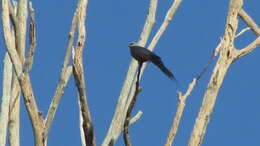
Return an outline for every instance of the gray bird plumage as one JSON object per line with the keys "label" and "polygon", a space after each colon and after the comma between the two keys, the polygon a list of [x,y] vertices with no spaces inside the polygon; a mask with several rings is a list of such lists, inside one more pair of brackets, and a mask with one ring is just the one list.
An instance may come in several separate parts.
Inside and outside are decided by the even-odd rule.
{"label": "gray bird plumage", "polygon": [[140,64],[141,64],[147,61],[151,61],[154,64],[161,69],[161,71],[165,73],[170,79],[172,79],[176,80],[174,76],[171,72],[171,71],[166,68],[163,63],[160,57],[156,55],[156,54],[145,48],[141,46],[140,46],[136,43],[129,43],[129,45],[127,46],[129,46],[132,57],[136,59],[139,63]]}

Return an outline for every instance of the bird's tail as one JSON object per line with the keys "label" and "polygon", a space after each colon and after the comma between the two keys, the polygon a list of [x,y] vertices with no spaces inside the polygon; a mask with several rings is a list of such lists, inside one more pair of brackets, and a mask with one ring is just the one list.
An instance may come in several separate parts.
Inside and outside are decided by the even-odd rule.
{"label": "bird's tail", "polygon": [[152,56],[150,60],[151,60],[151,62],[160,68],[162,72],[163,72],[172,80],[173,80],[177,81],[173,74],[172,75],[171,71],[166,68],[161,60],[162,59],[158,56],[154,54],[150,55]]}

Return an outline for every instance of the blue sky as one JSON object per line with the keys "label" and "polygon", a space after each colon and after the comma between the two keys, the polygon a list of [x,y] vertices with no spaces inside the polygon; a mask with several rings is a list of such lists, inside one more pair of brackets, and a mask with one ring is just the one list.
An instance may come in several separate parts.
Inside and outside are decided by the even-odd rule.
{"label": "blue sky", "polygon": [[[143,111],[143,117],[130,128],[130,135],[133,145],[142,146],[149,145],[158,146],[164,144],[173,118],[176,111],[177,99],[176,94],[178,90],[185,91],[188,84],[201,70],[208,60],[212,51],[217,45],[224,31],[228,6],[228,1],[208,1],[204,0],[192,1],[184,0],[171,23],[155,48],[155,52],[161,57],[165,64],[176,76],[180,83],[178,86],[170,80],[156,67],[150,62],[145,70],[141,83],[143,89],[139,96],[134,112],[135,113],[139,110]],[[97,144],[101,144],[105,136],[112,118],[117,101],[131,58],[127,44],[138,39],[143,27],[147,12],[149,0],[90,0],[87,12],[87,30],[86,45],[84,54],[85,72],[87,87],[88,102],[94,125]],[[259,84],[260,80],[259,76],[260,72],[259,65],[260,51],[258,46],[252,53],[234,62],[228,72],[219,93],[215,108],[213,113],[202,146],[234,145],[238,146],[253,145],[260,145],[259,136],[260,127],[259,106],[260,101]],[[53,0],[51,1],[33,1],[36,14],[37,40],[37,45],[33,67],[30,75],[34,91],[39,108],[45,116],[57,85],[58,79],[65,54],[67,40],[72,18],[76,5],[76,1],[70,0],[62,2]],[[73,78],[71,78],[65,90],[49,134],[48,141],[50,146],[72,146],[80,145],[78,114],[77,95]],[[182,146],[187,145],[211,72],[214,66],[214,62],[193,91],[191,95],[187,100],[186,106],[176,138],[175,145]],[[32,129],[24,104],[21,108],[21,146],[33,146],[33,141]],[[156,23],[148,43],[159,27],[166,13],[172,2],[171,0],[158,1]],[[259,0],[245,1],[244,8],[257,24],[260,24]],[[235,41],[236,48],[242,48],[255,39],[255,35],[250,30]],[[3,40],[1,36],[0,51],[0,60],[3,60],[5,49]],[[117,145],[123,145],[122,135],[118,141]],[[240,21],[239,30],[247,26]],[[3,63],[0,65],[0,76],[2,76]],[[2,95],[2,89],[0,89],[0,95]]]}

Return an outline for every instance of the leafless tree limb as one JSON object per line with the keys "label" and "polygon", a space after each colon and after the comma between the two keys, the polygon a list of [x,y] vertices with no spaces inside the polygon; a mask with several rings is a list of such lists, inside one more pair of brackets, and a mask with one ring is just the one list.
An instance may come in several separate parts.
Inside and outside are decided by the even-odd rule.
{"label": "leafless tree limb", "polygon": [[[173,1],[172,5],[167,12],[166,16],[165,16],[164,20],[159,29],[153,38],[148,48],[149,50],[153,51],[157,43],[162,35],[173,18],[173,17],[180,5],[182,1],[183,0],[173,0]],[[145,63],[142,68],[141,70],[140,77],[141,79],[144,70],[147,64]],[[133,93],[133,89],[135,89],[135,85],[133,83],[133,87],[129,95],[129,97],[132,97],[134,92]],[[129,99],[127,105],[127,107],[129,107],[131,100],[132,99]],[[126,107],[125,111],[127,109]]]}
{"label": "leafless tree limb", "polygon": [[244,56],[249,53],[253,51],[259,44],[260,40],[260,28],[258,26],[250,16],[249,16],[242,8],[239,12],[240,19],[241,17],[243,21],[251,28],[258,38],[254,41],[251,43],[246,47],[240,50],[236,50],[236,54],[235,59],[237,59]]}
{"label": "leafless tree limb", "polygon": [[159,40],[173,18],[180,5],[182,1],[183,0],[173,0],[173,2],[171,6],[167,12],[167,13],[162,24],[156,34],[153,38],[148,48],[148,49],[153,50]]}
{"label": "leafless tree limb", "polygon": [[222,48],[223,42],[222,38],[221,41],[218,45],[213,51],[208,62],[204,67],[200,73],[196,78],[198,80],[202,77],[207,70],[209,66],[209,64],[210,66],[213,61],[215,56],[216,57],[218,53],[216,52],[218,51]]}
{"label": "leafless tree limb", "polygon": [[196,85],[198,80],[196,79],[198,78],[194,78],[192,82],[190,83],[188,88],[185,94],[185,96],[184,94],[183,96],[181,92],[178,92],[178,105],[175,117],[172,123],[171,129],[168,135],[167,140],[165,146],[171,146],[172,144],[178,129],[180,121],[181,118],[184,110],[185,104],[185,102],[187,98],[190,94],[193,89]]}
{"label": "leafless tree limb", "polygon": [[11,95],[11,101],[9,113],[9,140],[10,146],[19,146],[20,144],[20,99],[21,91],[20,87],[19,82],[15,73],[16,72],[12,72],[13,79]]}
{"label": "leafless tree limb", "polygon": [[140,119],[143,113],[142,111],[138,111],[138,113],[130,120],[129,125],[131,125]]}
{"label": "leafless tree limb", "polygon": [[[115,141],[121,132],[122,129],[118,129],[123,127],[122,124],[125,118],[127,110],[131,102],[132,98],[134,94],[135,84],[133,84],[134,80],[135,73],[137,68],[137,62],[132,60],[131,64],[130,64],[128,73],[120,95],[115,113],[107,135],[102,145],[105,146],[109,143],[112,138]],[[157,42],[165,30],[175,13],[179,6],[182,1],[183,0],[175,0],[172,5],[170,9],[169,9],[161,26],[157,33],[153,39],[148,49],[153,50]],[[154,9],[149,9],[149,10],[148,16],[149,15],[153,13],[155,17],[156,8],[157,6],[157,1],[152,4],[156,5]],[[140,76],[141,78],[141,76],[146,64],[144,64],[144,68],[143,68]],[[143,45],[141,41],[137,42],[141,45]],[[130,90],[132,85],[133,85],[132,90]],[[148,25],[152,27],[154,25]],[[146,22],[148,22],[149,23],[150,22],[146,20]],[[151,10],[153,10],[154,11],[149,11]],[[147,18],[148,19],[151,17]],[[150,7],[151,8],[151,4]]]}
{"label": "leafless tree limb", "polygon": [[[112,121],[106,136],[102,144],[103,146],[112,145],[115,143],[122,130],[124,121],[126,116],[126,111],[127,107],[126,105],[131,87],[134,81],[137,68],[138,64],[137,63],[133,58],[129,66],[128,72],[125,79],[124,84],[121,91]],[[157,5],[158,0],[150,0],[150,5],[143,30],[140,36],[140,39],[138,43],[143,46],[145,45],[149,37],[151,31],[155,22],[155,17]]]}
{"label": "leafless tree limb", "polygon": [[[8,1],[9,2],[8,6],[9,4],[9,9],[11,17],[11,20],[14,26],[17,25],[18,21],[17,23],[17,16],[16,18],[17,10],[17,2],[16,1]],[[13,6],[12,3],[12,2],[13,2]]]}
{"label": "leafless tree limb", "polygon": [[242,20],[250,27],[257,36],[260,36],[260,30],[258,26],[250,16],[242,9],[239,11],[239,15]]}
{"label": "leafless tree limb", "polygon": [[[95,146],[95,139],[93,125],[91,120],[90,115],[89,109],[87,103],[86,89],[84,79],[84,74],[82,64],[81,64],[82,62],[78,61],[81,59],[79,53],[76,53],[80,51],[76,51],[75,58],[73,62],[73,72],[76,83],[76,85],[78,89],[79,98],[80,104],[80,108],[82,115],[83,120],[83,124],[81,125],[83,128],[85,136],[85,141],[86,145],[91,146]],[[79,48],[76,49],[79,50]]]}
{"label": "leafless tree limb", "polygon": [[83,57],[82,59],[83,53],[83,49],[85,42],[86,35],[85,24],[86,10],[88,2],[88,0],[79,0],[77,7],[78,30],[78,37],[77,44],[75,50],[75,57],[73,60],[73,73],[76,84],[78,90],[80,106],[81,114],[83,121],[83,123],[80,128],[83,128],[85,137],[85,144],[88,146],[94,146],[96,145],[94,133],[94,128],[91,119],[90,113],[87,102],[86,87],[84,74],[83,65]]}
{"label": "leafless tree limb", "polygon": [[[81,143],[82,146],[86,146],[85,139],[85,134],[84,129],[80,127],[80,131]],[[79,110],[79,123],[80,125],[84,125],[83,124],[84,120],[83,122],[82,112],[83,111]],[[80,100],[79,99],[81,98],[78,97],[78,101],[79,109],[80,109],[81,104],[80,106]]]}
{"label": "leafless tree limb", "polygon": [[69,68],[69,63],[71,56],[71,49],[73,44],[74,36],[77,20],[77,12],[75,12],[73,18],[72,22],[71,27],[68,38],[68,42],[66,52],[65,58],[63,64],[61,71],[59,82],[56,89],[55,93],[49,108],[48,113],[45,119],[45,130],[44,134],[46,138],[47,137],[49,130],[50,127],[54,117],[60,101],[62,94],[63,96],[64,89],[70,77],[72,72],[72,67],[70,66]]}
{"label": "leafless tree limb", "polygon": [[183,96],[181,92],[179,92],[177,93],[178,97],[178,104],[176,114],[172,123],[172,125],[169,133],[167,139],[165,146],[171,146],[173,142],[179,126],[180,120],[182,116],[185,106],[186,99],[189,97],[192,91],[197,84],[201,77],[202,77],[209,67],[209,66],[213,61],[214,57],[216,57],[218,53],[215,53],[220,50],[223,44],[223,40],[221,39],[219,44],[217,46],[212,52],[212,53],[208,62],[204,67],[197,77],[193,79],[193,80],[189,85],[187,89],[185,94]]}
{"label": "leafless tree limb", "polygon": [[246,47],[242,49],[237,51],[237,54],[235,58],[237,59],[246,55],[251,52],[259,45],[260,45],[260,35],[256,40],[251,43]]}
{"label": "leafless tree limb", "polygon": [[[20,99],[21,91],[19,83],[16,75],[15,72],[12,71],[12,77],[13,79],[11,95],[11,100],[9,114],[9,140],[10,146],[19,146],[20,144]],[[18,25],[17,19],[19,19],[16,17],[18,9],[18,6],[16,1],[9,1],[9,8],[11,16],[12,24],[15,25],[13,26]],[[13,40],[16,41],[15,34],[15,27],[13,27],[11,28]],[[15,42],[12,43],[15,44]],[[12,3],[13,5],[10,4]]]}
{"label": "leafless tree limb", "polygon": [[[16,3],[12,4],[9,0],[2,0],[2,20],[3,24],[4,36],[6,47],[12,63],[14,67],[16,82],[14,81],[12,91],[12,96],[14,96],[13,103],[10,108],[11,114],[17,102],[19,102],[20,90],[19,86],[21,86],[22,91],[26,106],[28,112],[31,120],[34,132],[35,141],[35,145],[40,146],[44,146],[47,142],[47,138],[48,132],[56,110],[61,96],[69,78],[72,72],[72,67],[68,65],[70,60],[72,44],[73,44],[75,28],[78,22],[79,34],[77,48],[80,52],[77,59],[80,59],[80,62],[74,61],[73,65],[74,67],[78,65],[82,65],[82,51],[83,49],[85,38],[85,18],[86,12],[87,0],[79,0],[78,7],[76,11],[75,15],[73,19],[71,31],[69,37],[68,46],[64,62],[61,73],[60,81],[57,88],[52,104],[50,106],[48,114],[45,121],[43,119],[41,114],[38,110],[36,102],[34,96],[30,80],[29,73],[32,65],[34,52],[36,45],[35,29],[34,10],[30,2],[29,6],[31,23],[30,24],[30,45],[27,59],[26,60],[26,65],[24,71],[22,70],[23,66],[24,59],[25,41],[26,35],[27,7],[28,3],[27,0],[20,0],[16,11]],[[87,137],[91,134],[87,132],[88,136],[84,138],[89,140],[87,141],[91,141],[92,145],[96,145],[95,144],[94,132],[92,137]],[[84,77],[83,70],[82,66],[81,66],[80,70],[76,69],[76,70],[83,79],[80,83],[84,82]],[[85,105],[81,106],[82,111],[82,115],[86,115],[86,101],[86,97],[84,100]],[[85,82],[80,90],[85,89]],[[89,128],[89,125],[84,125],[84,126]],[[90,115],[87,117],[90,121]],[[11,21],[13,25],[9,25]],[[15,28],[13,33],[12,28]],[[84,121],[86,117],[83,116]]]}
{"label": "leafless tree limb", "polygon": [[150,35],[152,29],[156,21],[155,19],[157,6],[158,0],[150,0],[150,3],[148,12],[144,26],[139,39],[138,44],[142,46],[146,46],[145,45]]}
{"label": "leafless tree limb", "polygon": [[29,35],[30,43],[28,54],[28,55],[25,61],[26,63],[25,67],[25,71],[23,72],[28,73],[31,69],[32,67],[34,54],[36,46],[36,36],[35,19],[35,15],[34,10],[32,6],[32,4],[33,3],[29,2],[30,19]]}
{"label": "leafless tree limb", "polygon": [[221,86],[227,71],[230,66],[235,59],[236,51],[233,46],[234,46],[234,41],[236,34],[238,24],[238,20],[237,16],[243,5],[243,0],[230,0],[228,16],[227,17],[226,26],[224,35],[223,40],[223,46],[220,50],[219,54],[220,54],[217,62],[215,68],[214,68],[206,91],[204,95],[203,102],[196,120],[191,136],[189,142],[189,146],[197,146],[201,145],[211,114],[213,110],[218,93],[219,89]]}
{"label": "leafless tree limb", "polygon": [[5,146],[6,144],[6,137],[8,124],[9,116],[9,108],[11,96],[11,90],[12,78],[12,74],[9,73],[12,72],[12,64],[8,54],[6,53],[4,61],[3,76],[3,84],[2,84],[3,89],[1,106],[0,119],[0,145]]}
{"label": "leafless tree limb", "polygon": [[[21,37],[25,37],[25,34],[21,34],[15,39],[18,39],[18,44],[17,42],[15,47],[12,43],[13,41],[14,43],[12,36],[12,32],[10,28],[9,9],[9,7],[8,0],[2,0],[2,18],[4,37],[7,50],[12,62],[17,78],[18,76],[19,83],[22,89],[24,100],[25,100],[26,108],[30,116],[30,119],[32,123],[34,131],[35,141],[35,145],[39,146],[41,145],[43,146],[42,137],[43,122],[41,116],[41,115],[38,111],[38,110],[32,89],[32,88],[28,74],[25,75],[22,71],[22,62],[24,61],[21,61],[22,56],[20,56],[17,52],[21,51],[20,54],[24,48],[23,48],[25,44],[25,38],[21,38]],[[23,14],[18,14],[18,19],[25,19],[26,17],[21,15],[26,15],[27,9],[27,1],[25,0],[21,0],[18,7],[18,13],[22,13]],[[26,20],[21,20],[21,23],[25,22],[24,25],[19,26],[18,31],[19,29],[19,33],[26,33],[26,29],[21,26],[26,26]],[[18,51],[14,48],[19,47]]]}
{"label": "leafless tree limb", "polygon": [[138,70],[137,79],[135,89],[134,97],[133,97],[127,110],[126,117],[124,122],[123,133],[124,141],[126,146],[131,146],[131,143],[129,135],[129,128],[131,116],[132,111],[137,100],[137,97],[141,90],[141,87],[139,85],[140,80],[139,79],[142,66],[142,63],[139,63]]}
{"label": "leafless tree limb", "polygon": [[250,30],[250,27],[249,27],[242,29],[236,36],[235,38],[237,38],[249,30]]}
{"label": "leafless tree limb", "polygon": [[16,28],[14,29],[15,31],[15,33],[16,49],[19,55],[22,62],[23,64],[24,60],[25,47],[26,33],[27,24],[28,8],[28,1],[26,0],[21,0],[18,2],[17,17],[17,24],[13,26]]}
{"label": "leafless tree limb", "polygon": [[[153,50],[155,46],[166,29],[168,25],[172,19],[178,8],[182,1],[183,0],[174,0],[172,4],[172,5],[168,11],[162,24],[156,34],[153,38],[148,48],[148,49]],[[143,72],[146,65],[145,63],[144,66],[138,73],[140,73],[140,77],[139,75],[137,75],[137,82],[139,79],[142,75]],[[129,100],[127,105],[128,109],[130,108],[133,101],[133,98],[132,101],[130,97],[130,99]],[[124,125],[124,131],[128,130],[128,128],[127,127],[126,129]],[[123,134],[126,135],[124,139],[127,139],[127,134]],[[138,87],[134,86],[133,85],[133,89]],[[131,98],[132,93],[132,92],[130,92],[130,96]],[[132,97],[135,97],[135,93],[134,96]],[[126,133],[128,132],[123,132]],[[135,90],[137,90],[136,88]]]}

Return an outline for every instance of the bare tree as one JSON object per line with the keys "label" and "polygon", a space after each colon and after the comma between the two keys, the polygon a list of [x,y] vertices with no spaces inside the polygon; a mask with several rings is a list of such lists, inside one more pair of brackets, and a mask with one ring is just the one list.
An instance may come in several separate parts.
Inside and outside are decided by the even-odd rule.
{"label": "bare tree", "polygon": [[[120,94],[115,112],[109,129],[107,135],[104,140],[102,145],[104,146],[109,145],[110,141],[114,141],[115,142],[120,134],[123,130],[124,124],[126,117],[128,109],[131,108],[130,106],[134,97],[135,97],[136,86],[137,85],[133,83],[136,82],[135,74],[137,70],[138,66],[136,61],[132,59],[132,60],[129,66],[128,72],[126,76],[125,81]],[[148,47],[149,50],[153,50],[157,43],[160,38],[166,29],[173,17],[182,1],[183,0],[173,0],[172,6],[169,9],[166,15],[165,16],[164,20]],[[149,10],[143,30],[140,36],[139,42],[139,45],[144,46],[146,43],[149,37],[152,28],[154,23],[155,23],[155,17],[157,5],[157,0],[151,0]],[[140,75],[140,79],[146,65],[145,63],[141,70]]]}
{"label": "bare tree", "polygon": [[[78,87],[80,108],[83,121],[81,127],[85,136],[82,140],[88,145],[96,145],[92,123],[90,117],[90,115],[86,101],[86,96],[82,58],[82,54],[84,45],[86,32],[85,29],[85,22],[86,10],[88,2],[87,0],[79,0],[72,22],[71,30],[69,36],[67,50],[60,76],[59,83],[48,112],[46,118],[44,118],[38,108],[32,88],[29,72],[30,72],[32,66],[34,53],[36,46],[36,31],[34,14],[34,10],[31,3],[26,0],[20,0],[17,6],[16,1],[2,0],[2,19],[4,36],[7,53],[5,58],[4,75],[4,90],[0,122],[2,123],[0,136],[1,146],[6,144],[6,139],[7,127],[10,120],[10,137],[9,142],[11,146],[19,146],[19,121],[20,87],[22,92],[27,110],[32,124],[34,135],[34,141],[36,146],[42,146],[47,145],[47,141],[48,133],[61,97],[63,95],[64,89],[68,81],[73,69],[74,76]],[[30,20],[29,31],[30,46],[27,53],[27,57],[25,57],[25,45],[27,22],[27,15],[29,9]],[[78,38],[76,42],[76,53],[73,59],[73,68],[69,63],[71,56],[71,50],[74,43],[74,35],[77,24]],[[13,66],[14,74],[10,74],[11,71]],[[25,62],[25,67],[22,66]]]}
{"label": "bare tree", "polygon": [[[199,75],[198,77],[193,79],[184,95],[180,92],[178,93],[179,101],[175,119],[173,120],[172,127],[169,133],[165,146],[171,146],[178,128],[179,123],[185,106],[185,101],[190,94],[197,82],[203,74],[207,69],[209,64],[211,64],[213,57],[219,56],[215,67],[213,70],[207,89],[204,96],[203,102],[201,107],[189,141],[189,146],[197,146],[201,145],[204,136],[206,132],[207,125],[212,114],[213,109],[215,104],[218,93],[224,79],[226,73],[232,63],[236,60],[253,51],[260,43],[260,30],[256,23],[253,20],[242,8],[243,4],[243,0],[230,0],[229,9],[227,19],[226,26],[223,38],[212,54],[212,55],[208,63]],[[254,41],[244,48],[240,49],[236,49],[234,45],[234,40],[245,32],[249,30],[250,29],[255,33],[257,37],[255,41]],[[241,32],[237,33],[238,21],[238,17],[239,15],[249,27],[242,30]]]}
{"label": "bare tree", "polygon": [[[237,30],[238,24],[238,19],[239,13],[243,19],[246,15],[242,8],[243,4],[243,0],[230,0],[228,16],[227,17],[225,32],[223,38],[222,47],[218,51],[219,57],[215,67],[213,70],[207,89],[205,93],[202,105],[194,126],[189,143],[189,146],[197,146],[201,145],[208,123],[214,107],[219,90],[221,86],[226,73],[230,66],[233,62],[254,50],[260,43],[259,33],[257,35],[257,39],[244,48],[240,49],[236,49],[234,45],[234,41],[236,37]],[[252,24],[251,28],[255,32],[259,32],[259,27],[254,28],[253,26],[257,26],[252,20],[242,19],[248,24]]]}
{"label": "bare tree", "polygon": [[[9,142],[11,146],[20,146],[19,126],[20,97],[22,95],[33,129],[35,146],[46,146],[50,128],[60,101],[71,75],[74,77],[78,95],[81,141],[83,146],[96,146],[96,141],[93,124],[91,120],[91,116],[87,102],[87,97],[83,58],[83,54],[86,38],[86,17],[88,0],[79,0],[73,17],[68,39],[66,52],[57,87],[49,107],[47,116],[43,117],[38,107],[30,79],[30,71],[32,68],[34,57],[34,53],[37,47],[35,19],[35,12],[31,2],[24,0],[18,2],[11,0],[2,0],[2,21],[3,33],[6,49],[4,61],[3,84],[2,82],[3,92],[1,105],[0,122],[0,146],[6,145],[7,134],[9,130]],[[219,90],[225,77],[226,73],[233,62],[253,51],[260,43],[260,30],[258,26],[250,16],[243,9],[243,0],[230,0],[224,35],[218,45],[214,50],[209,60],[198,76],[194,78],[187,88],[184,94],[180,91],[177,93],[178,103],[176,114],[173,118],[172,125],[166,141],[165,146],[170,146],[173,142],[181,120],[185,106],[185,102],[200,79],[214,59],[218,57],[217,62],[213,70],[206,90],[204,96],[188,145],[191,146],[197,146],[201,145],[210,118],[212,114]],[[124,140],[126,146],[131,146],[129,127],[142,116],[141,110],[135,116],[131,117],[133,108],[137,100],[138,93],[141,92],[141,87],[140,82],[146,64],[142,67],[133,59],[132,59],[125,79],[111,123],[106,136],[103,141],[102,146],[113,146],[118,139],[119,135],[123,133]],[[173,0],[172,4],[165,15],[164,20],[153,37],[151,43],[147,45],[149,50],[153,51],[160,38],[169,25],[183,0]],[[158,0],[150,0],[150,3],[145,23],[138,42],[139,45],[145,46],[155,22]],[[234,44],[234,40],[248,30],[252,30],[256,34],[257,38],[245,47],[241,49],[237,49]],[[239,18],[239,17],[249,26],[238,33],[237,31]],[[28,36],[29,40],[29,44],[27,47],[25,41]],[[26,33],[29,27],[29,34]],[[29,25],[27,23],[29,18]]]}

